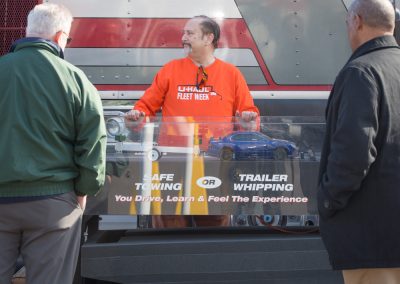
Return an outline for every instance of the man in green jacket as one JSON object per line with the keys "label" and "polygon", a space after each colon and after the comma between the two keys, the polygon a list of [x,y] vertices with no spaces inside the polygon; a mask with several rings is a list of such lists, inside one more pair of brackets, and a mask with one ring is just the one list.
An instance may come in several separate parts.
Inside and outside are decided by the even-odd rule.
{"label": "man in green jacket", "polygon": [[11,49],[10,53],[0,58],[0,116],[2,136],[0,140],[0,160],[2,164],[0,174],[0,283],[9,283],[15,268],[16,259],[21,253],[26,268],[27,282],[33,284],[71,284],[79,253],[81,220],[86,201],[86,195],[95,195],[104,183],[106,134],[100,98],[97,91],[81,70],[63,60],[63,50],[70,40],[69,36],[72,20],[71,14],[65,7],[54,4],[42,4],[37,6],[29,13],[26,37],[16,42]]}

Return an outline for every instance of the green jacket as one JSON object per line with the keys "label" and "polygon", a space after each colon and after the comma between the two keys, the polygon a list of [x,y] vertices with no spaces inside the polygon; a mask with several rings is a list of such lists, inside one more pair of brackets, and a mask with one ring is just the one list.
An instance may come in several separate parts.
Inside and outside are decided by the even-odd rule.
{"label": "green jacket", "polygon": [[101,102],[98,92],[81,70],[59,57],[62,53],[54,43],[36,38],[26,38],[16,45],[14,51],[0,58],[0,117],[1,125],[0,154],[1,167],[0,174],[0,197],[21,197],[50,195],[64,193],[73,190],[79,195],[95,195],[104,183],[105,163],[106,133]]}

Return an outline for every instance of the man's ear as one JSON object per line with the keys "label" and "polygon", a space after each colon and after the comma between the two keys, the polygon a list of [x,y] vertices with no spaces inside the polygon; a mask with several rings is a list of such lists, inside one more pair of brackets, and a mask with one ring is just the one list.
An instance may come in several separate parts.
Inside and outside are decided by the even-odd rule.
{"label": "man's ear", "polygon": [[357,30],[361,30],[364,24],[363,22],[363,18],[360,15],[356,14],[354,16],[354,22],[356,29]]}
{"label": "man's ear", "polygon": [[60,43],[61,41],[62,31],[58,31],[53,37],[52,39],[56,44],[57,42],[57,45],[61,46]]}
{"label": "man's ear", "polygon": [[211,33],[207,35],[207,41],[208,45],[212,45],[212,43],[214,39],[214,35],[215,34]]}

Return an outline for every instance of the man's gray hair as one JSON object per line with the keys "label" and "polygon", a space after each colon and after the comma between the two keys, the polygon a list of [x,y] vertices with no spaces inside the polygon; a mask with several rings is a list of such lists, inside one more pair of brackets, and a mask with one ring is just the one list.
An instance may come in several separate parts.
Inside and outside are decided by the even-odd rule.
{"label": "man's gray hair", "polygon": [[28,16],[27,22],[26,35],[28,37],[41,37],[47,39],[51,39],[57,32],[62,31],[69,33],[73,19],[71,14],[69,10],[63,6],[57,4],[43,3],[35,6],[30,12]]}
{"label": "man's gray hair", "polygon": [[216,48],[218,47],[218,43],[220,36],[220,28],[217,22],[207,16],[203,15],[198,15],[200,16],[194,16],[193,18],[201,19],[201,24],[200,22],[201,29],[203,34],[213,34],[214,36],[213,42],[212,43],[215,49]]}
{"label": "man's gray hair", "polygon": [[349,11],[362,17],[365,24],[369,26],[374,28],[378,28],[386,30],[393,30],[395,23],[395,12],[394,8],[392,4],[389,0],[354,0],[349,7]]}

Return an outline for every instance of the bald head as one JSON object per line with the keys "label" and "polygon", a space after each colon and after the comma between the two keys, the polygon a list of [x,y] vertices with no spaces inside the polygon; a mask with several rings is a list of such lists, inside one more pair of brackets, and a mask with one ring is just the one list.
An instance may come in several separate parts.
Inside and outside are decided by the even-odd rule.
{"label": "bald head", "polygon": [[363,19],[363,23],[368,26],[372,28],[379,29],[383,31],[393,31],[395,24],[395,13],[394,8],[392,4],[389,0],[354,0],[351,4],[349,8],[349,13],[357,14]]}

